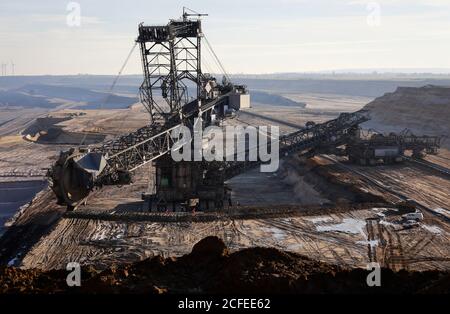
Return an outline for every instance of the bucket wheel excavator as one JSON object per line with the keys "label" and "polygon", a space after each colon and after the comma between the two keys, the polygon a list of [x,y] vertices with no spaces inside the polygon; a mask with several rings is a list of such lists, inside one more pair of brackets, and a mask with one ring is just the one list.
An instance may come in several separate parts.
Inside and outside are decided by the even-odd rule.
{"label": "bucket wheel excavator", "polygon": [[[203,128],[212,123],[213,117],[217,119],[224,118],[226,109],[233,106],[238,110],[239,103],[235,101],[236,97],[248,95],[245,86],[234,85],[225,78],[221,84],[209,74],[201,72],[201,47],[203,36],[200,17],[204,14],[191,13],[185,8],[181,19],[169,21],[168,25],[154,26],[139,25],[136,43],[140,48],[144,77],[140,90],[140,99],[151,117],[149,125],[128,134],[103,143],[98,146],[80,147],[61,152],[58,159],[48,172],[50,185],[56,196],[59,204],[64,205],[71,209],[82,203],[93,189],[105,185],[119,185],[131,183],[133,171],[169,152],[174,142],[170,135],[172,131],[181,126],[193,127],[195,117],[202,117]],[[230,95],[234,96],[232,102]],[[192,19],[192,15],[198,18]]]}
{"label": "bucket wheel excavator", "polygon": [[[156,185],[161,187],[160,201],[171,197],[173,203],[187,201],[197,198],[207,204],[205,208],[220,208],[223,195],[214,192],[213,186],[223,187],[224,181],[259,164],[259,161],[234,161],[200,162],[193,166],[195,162],[188,162],[188,167],[181,168],[179,164],[164,156],[170,151],[175,142],[170,133],[183,125],[193,129],[195,118],[200,117],[203,129],[214,122],[214,120],[226,119],[228,109],[239,110],[242,99],[246,97],[245,102],[249,102],[249,96],[245,86],[232,84],[226,75],[220,84],[213,76],[202,72],[201,63],[201,46],[204,39],[215,57],[217,58],[202,31],[200,18],[202,14],[192,13],[185,9],[181,19],[169,21],[168,25],[156,26],[148,26],[140,24],[138,28],[139,33],[136,43],[140,48],[144,78],[140,91],[140,99],[150,115],[149,125],[96,146],[80,147],[61,152],[58,159],[48,172],[50,185],[56,196],[58,203],[72,210],[85,201],[92,191],[105,185],[122,185],[131,183],[133,172],[150,162],[159,163],[160,172]],[[310,157],[327,147],[336,147],[345,143],[353,136],[359,124],[369,120],[367,112],[343,113],[336,119],[320,124],[309,123],[303,128],[293,133],[283,136],[278,140],[281,157],[295,152]],[[182,185],[181,190],[168,190],[164,174],[166,170],[178,172],[182,170],[191,176]],[[186,182],[191,182],[190,190],[185,187]]]}

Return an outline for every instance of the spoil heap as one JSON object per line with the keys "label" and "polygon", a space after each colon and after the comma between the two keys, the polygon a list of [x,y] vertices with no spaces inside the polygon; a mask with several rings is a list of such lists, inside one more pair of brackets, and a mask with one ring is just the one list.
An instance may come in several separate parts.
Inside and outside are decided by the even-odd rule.
{"label": "spoil heap", "polygon": [[252,248],[230,253],[223,241],[216,237],[207,237],[196,244],[191,253],[179,258],[163,258],[159,256],[132,264],[115,266],[100,272],[91,267],[84,267],[82,271],[82,286],[78,288],[68,288],[65,281],[67,273],[65,270],[55,270],[44,272],[37,270],[23,270],[15,268],[0,268],[0,293],[157,293],[247,293],[431,293],[435,292],[444,293],[450,292],[450,273],[437,271],[423,272],[395,272],[383,269],[381,274],[382,286],[373,288],[367,287],[366,278],[368,272],[362,269],[348,269],[312,260],[306,257],[292,253],[284,252],[271,248]]}
{"label": "spoil heap", "polygon": [[428,85],[420,88],[410,87],[399,87],[394,93],[387,93],[371,102],[363,108],[371,112],[371,120],[363,125],[374,128],[383,131],[399,131],[405,128],[411,129],[416,134],[444,136],[450,136],[450,87],[445,87]]}

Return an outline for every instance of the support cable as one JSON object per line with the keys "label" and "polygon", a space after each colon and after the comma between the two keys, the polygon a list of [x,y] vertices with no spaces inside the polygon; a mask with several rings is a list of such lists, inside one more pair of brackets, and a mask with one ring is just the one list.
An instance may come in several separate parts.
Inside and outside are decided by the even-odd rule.
{"label": "support cable", "polygon": [[[104,100],[100,105],[100,110],[102,110],[103,106],[107,104],[111,96],[111,94],[115,87],[118,80],[126,66],[129,60],[137,45],[137,42],[135,42],[132,47],[125,60],[120,69],[118,73],[114,79],[106,95]],[[85,141],[88,134],[86,131],[79,145],[83,145],[84,141]],[[92,124],[92,120],[91,120],[91,126]]]}
{"label": "support cable", "polygon": [[207,46],[213,55],[219,66],[223,72],[223,73],[229,82],[231,82],[230,76],[227,73],[227,72],[224,67],[220,60],[217,56],[211,45],[208,40],[205,34],[204,36],[205,41],[207,44]]}

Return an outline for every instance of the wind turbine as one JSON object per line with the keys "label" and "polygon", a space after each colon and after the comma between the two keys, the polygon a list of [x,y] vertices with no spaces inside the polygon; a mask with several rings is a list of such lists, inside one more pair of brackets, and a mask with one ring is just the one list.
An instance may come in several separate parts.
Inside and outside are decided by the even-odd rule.
{"label": "wind turbine", "polygon": [[7,65],[6,63],[2,63],[2,76],[6,76],[7,74]]}
{"label": "wind turbine", "polygon": [[12,75],[13,77],[15,73],[14,72],[15,63],[14,65],[13,60],[11,60],[11,67],[12,71]]}

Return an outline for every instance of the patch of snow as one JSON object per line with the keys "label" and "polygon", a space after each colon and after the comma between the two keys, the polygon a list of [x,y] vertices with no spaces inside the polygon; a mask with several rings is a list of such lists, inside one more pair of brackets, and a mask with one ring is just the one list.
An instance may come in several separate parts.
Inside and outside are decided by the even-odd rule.
{"label": "patch of snow", "polygon": [[109,239],[108,234],[107,236],[108,230],[102,229],[97,232],[91,237],[91,240],[96,241],[100,241],[104,240]]}
{"label": "patch of snow", "polygon": [[284,240],[286,237],[286,233],[282,230],[278,228],[274,227],[266,228],[267,227],[263,228],[264,231],[269,232],[271,233],[273,238],[275,238],[275,240],[280,241]]}
{"label": "patch of snow", "polygon": [[379,223],[379,224],[387,226],[395,226],[395,224],[384,220],[380,220]]}
{"label": "patch of snow", "polygon": [[450,211],[443,208],[434,208],[436,209],[431,209],[434,211],[440,214],[450,217]]}
{"label": "patch of snow", "polygon": [[343,219],[343,222],[339,224],[320,226],[316,226],[316,230],[320,232],[327,232],[331,231],[347,233],[354,234],[361,234],[365,237],[365,233],[363,229],[366,225],[366,221],[365,220],[361,220],[350,218],[345,218],[347,219]]}
{"label": "patch of snow", "polygon": [[125,225],[121,224],[120,225],[112,226],[111,224],[104,222],[98,224],[96,231],[89,240],[97,241],[110,240],[117,240],[122,239],[124,238],[126,234],[126,230]]}
{"label": "patch of snow", "polygon": [[387,208],[372,208],[372,211],[375,211],[377,216],[383,217],[385,216],[384,212],[388,210]]}
{"label": "patch of snow", "polygon": [[287,250],[290,251],[298,251],[299,249],[303,247],[303,245],[298,243],[294,243],[296,244],[291,244],[286,247]]}
{"label": "patch of snow", "polygon": [[328,222],[333,220],[333,218],[329,217],[320,217],[316,218],[308,218],[306,219],[314,223],[315,224],[323,222]]}
{"label": "patch of snow", "polygon": [[379,240],[371,240],[369,241],[358,241],[355,243],[359,244],[370,245],[371,248],[375,247],[379,244]]}
{"label": "patch of snow", "polygon": [[371,209],[374,211],[379,211],[383,212],[387,210],[389,210],[389,208],[381,208],[375,207]]}
{"label": "patch of snow", "polygon": [[421,227],[426,230],[434,234],[442,234],[443,232],[443,230],[437,226],[433,226],[422,224]]}
{"label": "patch of snow", "polygon": [[371,209],[373,210],[371,211],[375,211],[377,216],[381,218],[387,217],[386,216],[385,212],[388,211],[398,211],[397,209],[387,208],[380,208],[376,207]]}

